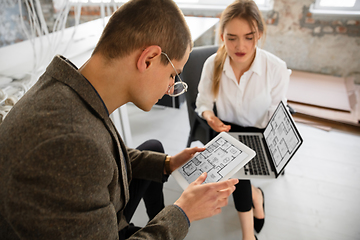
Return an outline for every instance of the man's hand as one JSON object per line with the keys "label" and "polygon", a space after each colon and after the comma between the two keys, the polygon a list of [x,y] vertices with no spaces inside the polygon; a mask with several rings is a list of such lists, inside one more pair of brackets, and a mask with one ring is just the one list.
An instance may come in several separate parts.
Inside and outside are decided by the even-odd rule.
{"label": "man's hand", "polygon": [[180,207],[186,214],[190,222],[213,216],[220,213],[222,208],[228,204],[228,198],[232,193],[236,189],[234,185],[238,183],[238,179],[228,179],[230,180],[214,183],[201,184],[205,181],[208,173],[204,173],[199,177],[192,183],[188,187],[182,194],[178,200],[174,204]]}
{"label": "man's hand", "polygon": [[193,148],[187,148],[182,151],[179,153],[173,156],[171,156],[170,165],[171,172],[175,170],[181,166],[186,162],[192,158],[196,152],[201,152],[205,150],[205,148],[195,147]]}
{"label": "man's hand", "polygon": [[204,111],[202,114],[203,118],[207,121],[208,124],[214,131],[219,132],[230,132],[228,131],[232,128],[231,127],[230,125],[226,125],[217,117],[216,117],[212,111]]}

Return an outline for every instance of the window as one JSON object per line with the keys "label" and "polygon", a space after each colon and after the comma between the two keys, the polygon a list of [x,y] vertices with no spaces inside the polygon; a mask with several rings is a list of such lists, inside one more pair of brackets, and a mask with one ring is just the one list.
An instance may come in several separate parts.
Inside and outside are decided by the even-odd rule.
{"label": "window", "polygon": [[334,14],[339,15],[360,15],[360,0],[340,0],[342,1],[336,0],[315,0],[315,3],[310,6],[310,12],[314,13],[315,14],[326,14],[330,15]]}
{"label": "window", "polygon": [[[215,0],[173,0],[179,5],[180,9],[182,5],[186,5],[186,7],[192,6],[194,8],[199,8],[197,9],[213,7],[214,8],[219,7],[217,8],[223,9],[228,5],[234,1],[235,0],[221,0],[223,1]],[[70,2],[75,3],[81,3],[86,5],[90,4],[109,3],[124,3],[128,1],[129,0],[70,0]],[[260,10],[266,11],[267,10],[271,10],[273,6],[273,1],[275,0],[254,0],[257,4]],[[57,1],[64,1],[62,0],[54,0]]]}
{"label": "window", "polygon": [[[196,5],[199,8],[201,8],[201,6],[219,6],[223,8],[224,8],[235,0],[221,0],[223,1],[215,0],[174,0],[181,8],[181,4],[192,4]],[[254,0],[257,4],[260,10],[271,10],[273,6],[273,0]]]}

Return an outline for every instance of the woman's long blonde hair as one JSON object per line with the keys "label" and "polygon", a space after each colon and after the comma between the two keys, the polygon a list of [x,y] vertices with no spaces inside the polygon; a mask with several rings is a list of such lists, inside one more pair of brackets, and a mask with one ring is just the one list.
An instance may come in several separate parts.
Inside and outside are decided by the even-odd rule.
{"label": "woman's long blonde hair", "polygon": [[[247,21],[249,25],[255,32],[256,28],[262,35],[264,40],[265,26],[264,21],[258,8],[256,4],[253,0],[236,0],[225,9],[222,13],[220,20],[219,32],[220,36],[223,35],[226,24],[230,21],[235,18],[243,19]],[[214,65],[213,79],[212,92],[216,99],[219,90],[220,82],[221,77],[224,65],[227,55],[224,43],[219,48],[216,55]]]}

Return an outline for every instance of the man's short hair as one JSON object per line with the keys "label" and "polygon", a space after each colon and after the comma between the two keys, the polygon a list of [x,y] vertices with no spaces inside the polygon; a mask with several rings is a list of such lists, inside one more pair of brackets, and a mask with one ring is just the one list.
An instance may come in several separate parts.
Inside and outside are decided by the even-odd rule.
{"label": "man's short hair", "polygon": [[[99,52],[109,60],[120,57],[124,57],[138,49],[145,48],[152,45],[157,45],[172,59],[181,60],[183,57],[188,47],[192,48],[191,34],[182,12],[172,0],[130,0],[113,13],[108,22],[93,53],[94,54]],[[161,61],[166,65],[168,62],[164,56]]]}

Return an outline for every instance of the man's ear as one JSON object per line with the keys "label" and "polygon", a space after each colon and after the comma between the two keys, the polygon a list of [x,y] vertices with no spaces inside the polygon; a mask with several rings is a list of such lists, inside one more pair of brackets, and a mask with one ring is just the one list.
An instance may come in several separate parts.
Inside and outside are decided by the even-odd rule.
{"label": "man's ear", "polygon": [[158,57],[161,57],[161,53],[162,51],[160,47],[161,46],[153,45],[144,49],[138,59],[137,64],[137,68],[138,68],[140,72],[142,72],[146,70],[150,67],[151,67],[155,60],[157,60]]}

